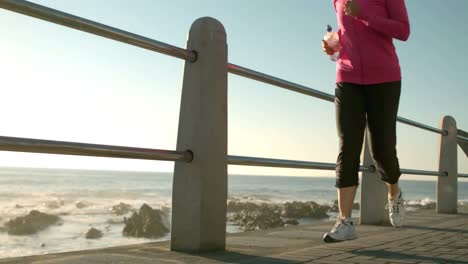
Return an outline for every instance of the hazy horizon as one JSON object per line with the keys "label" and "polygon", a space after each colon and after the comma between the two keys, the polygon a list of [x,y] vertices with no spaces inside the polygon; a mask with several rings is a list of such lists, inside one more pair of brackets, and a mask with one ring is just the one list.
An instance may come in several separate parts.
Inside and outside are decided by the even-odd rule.
{"label": "hazy horizon", "polygon": [[[98,172],[107,173],[105,172],[114,173],[133,173],[150,174],[154,173],[159,174],[173,174],[173,171],[161,171],[139,170],[123,170],[101,169],[87,169],[65,168],[48,168],[40,167],[36,168],[32,167],[14,167],[0,166],[0,172],[3,170],[29,170],[48,171],[46,170],[55,171],[77,171],[94,172]],[[254,174],[248,174],[232,173],[228,173],[229,176],[242,176],[247,177],[251,176],[268,177],[284,177],[307,178],[335,178],[335,175],[282,175]],[[436,176],[424,176],[402,174],[400,180],[417,181],[438,181]],[[468,182],[468,178],[459,178],[459,182]]]}

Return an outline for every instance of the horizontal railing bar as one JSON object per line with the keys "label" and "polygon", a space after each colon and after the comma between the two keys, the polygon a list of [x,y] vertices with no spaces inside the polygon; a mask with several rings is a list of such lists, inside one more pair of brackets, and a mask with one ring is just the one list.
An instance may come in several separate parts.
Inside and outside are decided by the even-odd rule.
{"label": "horizontal railing bar", "polygon": [[[248,78],[293,91],[315,97],[326,101],[333,102],[335,97],[332,95],[294,83],[269,75],[252,70],[241,66],[229,63],[228,66],[228,71],[233,74],[234,74]],[[437,133],[445,135],[448,133],[442,130],[419,123],[403,117],[398,117],[397,120],[402,123],[426,130]]]}
{"label": "horizontal railing bar", "polygon": [[228,164],[233,165],[253,166],[272,167],[307,169],[330,170],[335,170],[335,164],[331,163],[310,162],[304,161],[287,160],[279,159],[273,159],[252,157],[238,156],[228,156]]}
{"label": "horizontal railing bar", "polygon": [[419,175],[430,176],[446,176],[446,172],[432,171],[419,170],[407,169],[400,169],[400,172],[403,174]]}
{"label": "horizontal railing bar", "polygon": [[436,128],[420,123],[417,122],[406,118],[401,117],[397,117],[397,121],[415,127],[425,130],[433,132],[444,135],[445,136],[447,135],[447,131],[446,131]]}
{"label": "horizontal railing bar", "polygon": [[135,159],[152,160],[175,161],[181,161],[190,162],[193,158],[193,154],[189,151],[184,152],[178,151],[138,148],[118,146],[103,145],[47,140],[25,138],[9,137],[0,136],[0,150],[4,151],[25,152],[49,154],[56,154],[101,157]]}
{"label": "horizontal railing bar", "polygon": [[[151,149],[104,145],[70,142],[37,139],[10,137],[0,136],[0,150],[5,151],[24,152],[50,154],[55,154],[85,156],[116,158],[141,159],[148,160],[183,161],[190,162],[193,158],[193,154],[189,151],[184,152],[176,151]],[[230,155],[228,158],[228,164],[235,165],[273,167],[324,170],[335,170],[336,164],[332,163],[315,162],[291,160],[262,158]],[[445,172],[406,169],[400,169],[401,173],[405,174],[437,176],[446,176]],[[360,166],[360,171],[375,171],[374,167]],[[468,174],[459,174],[459,177],[468,177]]]}
{"label": "horizontal railing bar", "polygon": [[[335,170],[336,164],[334,163],[313,162],[305,161],[290,160],[278,159],[260,158],[256,157],[236,156],[231,156],[231,154],[228,158],[228,164],[233,165],[253,166],[270,167],[290,168],[301,169],[329,170]],[[373,170],[361,165],[360,170],[364,171]]]}
{"label": "horizontal railing bar", "polygon": [[255,80],[276,86],[300,93],[315,97],[324,100],[331,102],[334,102],[334,96],[320,91],[316,90],[294,83],[268,75],[249,69],[236,65],[229,63],[228,66],[228,72],[251,79]]}
{"label": "horizontal railing bar", "polygon": [[[333,163],[311,162],[307,161],[287,160],[281,159],[275,159],[254,157],[238,156],[228,156],[228,164],[233,165],[253,166],[272,167],[288,168],[305,169],[328,170],[335,170],[336,165],[337,164]],[[405,169],[400,169],[401,173],[406,174],[418,175],[439,176],[446,176],[446,172],[430,171],[421,170]],[[360,166],[360,171],[368,171],[372,172],[376,171],[374,166],[365,167],[367,166]]]}
{"label": "horizontal railing bar", "polygon": [[458,139],[463,141],[468,142],[468,137],[463,137],[465,136],[458,135],[457,137]]}
{"label": "horizontal railing bar", "polygon": [[192,62],[196,60],[196,53],[161,42],[122,30],[102,24],[76,16],[63,12],[40,5],[28,1],[20,0],[0,0],[0,8],[6,9],[15,12],[51,22],[57,24],[93,34],[142,48],[161,53],[178,58],[190,61]]}

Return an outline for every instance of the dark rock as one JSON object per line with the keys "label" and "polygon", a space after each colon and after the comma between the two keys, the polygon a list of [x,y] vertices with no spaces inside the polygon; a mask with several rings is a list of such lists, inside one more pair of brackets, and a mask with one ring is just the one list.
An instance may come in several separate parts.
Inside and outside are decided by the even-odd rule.
{"label": "dark rock", "polygon": [[228,202],[227,207],[227,212],[239,212],[243,210],[250,211],[254,211],[260,209],[261,206],[262,205],[251,202],[247,202],[233,201],[232,200]]}
{"label": "dark rock", "polygon": [[40,245],[40,247],[45,247],[46,245],[43,241]]}
{"label": "dark rock", "polygon": [[79,201],[75,203],[75,207],[79,209],[85,208],[89,206],[89,203],[88,203],[84,201]]}
{"label": "dark rock", "polygon": [[60,219],[58,216],[42,213],[36,210],[32,210],[28,215],[21,217],[16,218],[7,222],[5,225],[6,231],[7,229],[8,234],[13,235],[28,235],[36,233],[46,228],[51,225],[56,224]]}
{"label": "dark rock", "polygon": [[124,215],[132,211],[134,211],[133,207],[131,205],[120,202],[118,205],[114,205],[110,210],[112,214],[120,215]]}
{"label": "dark rock", "polygon": [[[286,225],[295,225],[299,224],[295,218],[328,218],[327,212],[328,212],[331,206],[325,205],[320,205],[312,201],[306,202],[289,202],[282,205],[269,203],[264,203],[260,204],[249,202],[241,202],[237,200],[228,201],[227,208],[227,221],[232,222],[240,226],[244,231],[259,230],[278,227]],[[284,218],[291,220],[283,221]]]}
{"label": "dark rock", "polygon": [[84,233],[84,237],[87,239],[97,239],[102,237],[103,236],[102,231],[99,230],[94,228],[90,228],[87,232]]}
{"label": "dark rock", "polygon": [[45,203],[44,206],[50,209],[57,209],[64,205],[64,201],[60,200],[53,200],[55,201],[50,201]]}
{"label": "dark rock", "polygon": [[[332,203],[332,205],[329,211],[329,212],[333,212],[335,213],[339,212],[338,200],[333,200]],[[354,210],[358,210],[360,209],[360,205],[359,203],[355,203],[354,202],[352,210],[353,209]]]}
{"label": "dark rock", "polygon": [[299,225],[299,222],[295,219],[290,219],[286,221],[283,223],[286,225]]}
{"label": "dark rock", "polygon": [[330,209],[330,207],[326,205],[320,205],[317,203],[312,201],[306,202],[300,202],[295,201],[291,202],[288,202],[283,205],[283,209],[282,216],[289,218],[316,218],[320,219],[330,217],[326,214]]}
{"label": "dark rock", "polygon": [[258,209],[252,210],[242,210],[234,214],[231,220],[237,224],[245,231],[261,230],[283,226],[284,224],[281,217],[281,211],[279,206],[275,205],[262,204],[258,205]]}
{"label": "dark rock", "polygon": [[329,211],[330,212],[336,213],[339,212],[338,200],[332,200],[332,205]]}
{"label": "dark rock", "polygon": [[110,219],[106,220],[106,223],[111,224],[120,224],[124,223],[124,220],[122,219],[116,220],[118,219]]}
{"label": "dark rock", "polygon": [[127,236],[138,237],[153,238],[157,238],[166,235],[169,231],[169,227],[165,223],[164,219],[166,216],[161,210],[153,209],[149,206],[147,204],[143,204],[138,213],[134,212],[130,218],[124,218],[125,226],[123,230],[123,235]]}

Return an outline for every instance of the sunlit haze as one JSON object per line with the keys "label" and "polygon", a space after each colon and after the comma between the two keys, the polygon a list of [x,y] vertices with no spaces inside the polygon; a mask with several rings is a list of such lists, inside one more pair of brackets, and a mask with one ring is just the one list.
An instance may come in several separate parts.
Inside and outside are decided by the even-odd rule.
{"label": "sunlit haze", "polygon": [[[0,83],[2,91],[0,107],[1,119],[0,136],[8,136],[174,150],[176,146],[183,68],[183,61],[170,57],[0,9]],[[149,0],[127,1],[62,1],[43,0],[34,2],[184,48],[190,24],[199,17],[210,16],[222,22],[226,28],[229,48],[229,62],[272,75],[328,93],[334,94],[335,65],[321,52],[320,41],[328,24],[336,26],[336,18],[331,1],[312,1],[308,0],[286,1],[277,0],[233,1],[202,0],[198,1],[153,1]],[[468,23],[468,0],[439,1],[428,0],[424,1],[407,1],[412,33],[408,42],[395,41],[403,72],[403,84],[399,115],[437,128],[442,115],[452,115],[461,129],[468,130],[468,80],[466,76],[466,67],[468,34],[461,34],[460,29]],[[325,162],[335,162],[338,148],[333,104],[272,86],[230,75],[229,80],[228,155],[237,155]],[[165,162],[0,152],[0,166],[152,171],[173,171],[173,162]],[[398,153],[402,168],[438,170],[438,135],[398,123]],[[302,176],[333,176],[334,171],[321,171],[229,166],[229,174],[248,174]],[[459,172],[468,173],[468,158],[459,150]]]}

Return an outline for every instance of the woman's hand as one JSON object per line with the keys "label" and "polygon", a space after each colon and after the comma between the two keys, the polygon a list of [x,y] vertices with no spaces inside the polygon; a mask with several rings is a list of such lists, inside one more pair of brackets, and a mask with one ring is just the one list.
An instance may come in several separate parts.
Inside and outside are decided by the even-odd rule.
{"label": "woman's hand", "polygon": [[333,49],[330,47],[328,45],[326,41],[322,40],[322,48],[325,54],[326,53],[328,55],[332,55],[338,50],[340,49],[338,47],[337,50]]}
{"label": "woman's hand", "polygon": [[359,3],[358,0],[348,0],[346,1],[344,9],[345,15],[349,16],[356,17],[359,15],[361,8]]}

